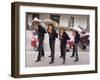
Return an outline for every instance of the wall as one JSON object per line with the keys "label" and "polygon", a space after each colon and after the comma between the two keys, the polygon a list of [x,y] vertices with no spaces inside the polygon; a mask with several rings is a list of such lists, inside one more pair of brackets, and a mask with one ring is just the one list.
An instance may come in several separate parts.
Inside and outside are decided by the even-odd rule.
{"label": "wall", "polygon": [[[74,27],[76,27],[80,26],[84,28],[85,29],[87,29],[87,24],[88,16],[76,15],[78,16],[74,15],[66,15],[68,14],[64,15],[62,15],[64,14],[60,15],[59,25],[65,26],[68,27],[68,26],[71,27],[67,24],[69,24],[69,21],[70,17],[74,17]],[[47,13],[43,14],[45,13],[40,13],[39,16],[40,20],[44,20],[48,18],[48,15],[51,15]],[[31,22],[32,24],[32,14],[30,15],[28,15],[28,26]]]}
{"label": "wall", "polygon": [[[0,14],[0,80],[16,80],[15,78],[11,78],[10,75],[11,62],[10,58],[11,60],[11,2],[16,1],[21,1],[34,2],[49,3],[62,4],[66,4],[81,5],[96,6],[98,6],[99,8],[99,10],[100,10],[100,0],[1,0],[0,5],[0,11],[1,9]],[[100,54],[98,54],[98,67],[99,73],[97,74],[89,74],[73,75],[58,76],[46,77],[32,78],[28,78],[24,79],[26,78],[16,79],[19,80],[100,80]],[[98,10],[98,20],[100,20],[100,11],[99,12]],[[98,35],[98,44],[100,44],[100,38]],[[100,27],[98,27],[98,32],[100,35]],[[100,26],[100,23],[98,23],[98,26]],[[99,52],[97,53],[100,53],[100,49],[98,50]],[[100,46],[100,45],[98,46],[99,48]]]}
{"label": "wall", "polygon": [[60,25],[63,25],[68,26],[68,22],[69,16],[67,15],[61,15],[60,20]]}
{"label": "wall", "polygon": [[75,16],[75,24],[76,28],[78,26],[84,27],[83,28],[87,29],[87,22],[88,16]]}

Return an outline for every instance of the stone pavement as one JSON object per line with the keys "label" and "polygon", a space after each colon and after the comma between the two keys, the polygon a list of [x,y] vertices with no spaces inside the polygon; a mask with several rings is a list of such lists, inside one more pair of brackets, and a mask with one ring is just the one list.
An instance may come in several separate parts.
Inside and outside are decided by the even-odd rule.
{"label": "stone pavement", "polygon": [[26,54],[25,59],[26,67],[32,67],[39,66],[37,67],[42,66],[49,66],[64,65],[78,65],[89,64],[89,58],[90,60],[89,56],[90,58],[89,53],[90,55],[89,51],[89,47],[85,50],[79,49],[81,48],[78,49],[79,53],[79,61],[78,62],[74,62],[75,58],[74,57],[72,58],[70,57],[72,53],[72,49],[71,51],[66,53],[66,63],[64,64],[62,64],[63,61],[60,57],[59,59],[60,53],[60,42],[58,38],[56,39],[55,48],[55,62],[53,64],[49,64],[50,60],[50,57],[47,57],[50,55],[50,51],[49,44],[48,34],[45,34],[44,45],[45,56],[42,58],[40,62],[36,62],[34,61],[38,58],[37,57],[38,52],[34,50],[31,46],[32,32],[30,31],[26,31]]}

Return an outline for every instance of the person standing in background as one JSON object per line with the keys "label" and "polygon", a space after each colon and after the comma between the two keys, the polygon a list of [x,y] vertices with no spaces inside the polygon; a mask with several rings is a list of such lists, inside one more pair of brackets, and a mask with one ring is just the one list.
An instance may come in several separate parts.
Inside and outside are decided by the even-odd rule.
{"label": "person standing in background", "polygon": [[47,31],[49,35],[49,42],[51,53],[52,54],[48,57],[51,57],[51,60],[49,64],[52,64],[54,61],[55,49],[55,41],[58,36],[55,29],[54,30],[54,25],[52,24],[48,24],[48,28]]}
{"label": "person standing in background", "polygon": [[60,42],[60,46],[61,54],[60,58],[63,58],[63,64],[65,64],[66,54],[66,50],[67,40],[70,40],[70,38],[67,33],[66,33],[64,28],[61,28],[59,32]]}
{"label": "person standing in background", "polygon": [[45,55],[44,53],[43,44],[44,38],[46,31],[40,24],[40,20],[38,18],[34,18],[33,22],[34,28],[38,36],[39,45],[38,49],[38,53],[37,60],[34,62],[38,62],[42,59],[40,58]]}
{"label": "person standing in background", "polygon": [[76,62],[79,60],[78,53],[78,47],[80,40],[80,33],[79,35],[78,31],[73,31],[75,32],[74,43],[73,48],[73,52],[71,57],[75,57],[76,59],[73,61]]}

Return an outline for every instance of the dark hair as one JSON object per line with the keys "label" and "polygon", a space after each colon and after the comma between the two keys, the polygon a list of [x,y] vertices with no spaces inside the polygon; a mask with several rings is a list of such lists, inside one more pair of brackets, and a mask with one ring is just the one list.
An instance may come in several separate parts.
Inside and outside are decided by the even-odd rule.
{"label": "dark hair", "polygon": [[32,22],[33,27],[34,25],[34,23],[37,23],[39,25],[41,24],[39,22]]}
{"label": "dark hair", "polygon": [[48,26],[52,26],[53,29],[54,27],[54,25],[52,24],[48,24]]}
{"label": "dark hair", "polygon": [[52,26],[52,32],[56,31],[55,30],[54,25],[52,24],[48,24],[48,26],[47,31],[49,28],[49,26]]}
{"label": "dark hair", "polygon": [[76,33],[74,34],[79,35],[79,32],[77,31],[74,32]]}

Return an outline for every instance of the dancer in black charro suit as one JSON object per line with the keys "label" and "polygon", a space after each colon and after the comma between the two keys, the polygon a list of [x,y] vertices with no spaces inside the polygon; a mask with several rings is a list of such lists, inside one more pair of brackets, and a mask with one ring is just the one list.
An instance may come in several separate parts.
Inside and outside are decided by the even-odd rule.
{"label": "dancer in black charro suit", "polygon": [[43,44],[44,38],[46,31],[40,24],[38,19],[36,18],[34,18],[33,23],[33,24],[35,28],[35,30],[38,35],[38,39],[39,43],[38,52],[37,60],[34,62],[38,62],[42,59],[40,58],[45,55],[44,53]]}
{"label": "dancer in black charro suit", "polygon": [[61,42],[60,40],[60,46],[61,54],[60,58],[63,58],[63,64],[65,64],[66,54],[66,50],[67,40],[71,40],[70,39],[67,33],[66,33],[64,28],[61,28],[59,32],[60,32],[59,35],[60,33],[60,38]]}
{"label": "dancer in black charro suit", "polygon": [[80,33],[79,35],[78,31],[74,31],[75,33],[74,41],[73,52],[71,57],[75,57],[77,59],[74,60],[75,62],[79,60],[78,53],[78,45],[80,41]]}
{"label": "dancer in black charro suit", "polygon": [[48,24],[48,29],[47,29],[49,36],[49,42],[51,53],[52,54],[48,57],[51,57],[50,65],[51,64],[54,62],[55,49],[55,41],[58,36],[55,29],[54,30],[54,25],[52,24]]}

